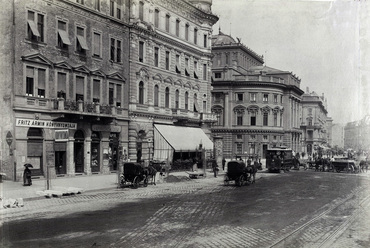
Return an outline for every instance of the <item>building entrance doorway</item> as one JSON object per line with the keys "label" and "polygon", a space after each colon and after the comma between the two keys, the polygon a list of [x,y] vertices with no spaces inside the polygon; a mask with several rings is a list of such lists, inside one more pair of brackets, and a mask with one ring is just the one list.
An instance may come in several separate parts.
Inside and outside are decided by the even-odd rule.
{"label": "building entrance doorway", "polygon": [[74,155],[75,169],[75,173],[83,173],[84,171],[84,135],[82,131],[81,130],[77,130],[74,136],[75,139],[74,144]]}
{"label": "building entrance doorway", "polygon": [[93,132],[91,136],[92,141],[91,146],[91,171],[94,172],[99,172],[100,170],[100,155],[99,157],[100,151],[100,136],[98,132]]}
{"label": "building entrance doorway", "polygon": [[56,174],[58,175],[62,174],[66,174],[66,151],[55,151],[55,166]]}

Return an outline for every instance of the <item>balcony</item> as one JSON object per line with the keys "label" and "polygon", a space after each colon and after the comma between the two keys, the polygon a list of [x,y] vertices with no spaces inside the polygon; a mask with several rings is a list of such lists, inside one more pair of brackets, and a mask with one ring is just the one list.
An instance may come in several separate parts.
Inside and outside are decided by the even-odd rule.
{"label": "balcony", "polygon": [[[117,110],[114,106],[108,105],[102,105],[98,103],[89,102],[85,102],[80,100],[77,101],[73,100],[66,100],[63,98],[53,99],[54,103],[54,110],[57,110],[57,112],[68,113],[82,114],[93,115],[101,115],[105,116],[109,115],[109,116],[117,114]],[[122,109],[118,109],[121,110],[118,112],[122,113]]]}

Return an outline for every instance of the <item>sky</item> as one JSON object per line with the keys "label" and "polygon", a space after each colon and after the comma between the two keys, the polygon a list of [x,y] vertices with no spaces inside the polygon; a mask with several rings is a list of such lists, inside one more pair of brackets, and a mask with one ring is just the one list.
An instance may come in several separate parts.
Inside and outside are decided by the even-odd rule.
{"label": "sky", "polygon": [[362,119],[366,114],[370,114],[369,108],[370,88],[370,3],[362,0],[319,1],[315,0],[213,0],[212,12],[219,17],[219,21],[213,27],[213,33],[217,34],[220,28],[223,33],[240,38],[242,43],[260,55],[264,56],[266,66],[285,71],[291,71],[301,79],[301,89],[306,92],[308,86],[310,92],[315,91],[319,96],[323,94],[327,100],[328,116],[332,118],[334,123],[345,123]]}

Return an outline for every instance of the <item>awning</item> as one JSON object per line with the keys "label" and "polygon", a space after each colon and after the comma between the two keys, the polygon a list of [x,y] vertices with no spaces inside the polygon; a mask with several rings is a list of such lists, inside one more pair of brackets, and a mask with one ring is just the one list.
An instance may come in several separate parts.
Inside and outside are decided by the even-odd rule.
{"label": "awning", "polygon": [[60,36],[63,43],[63,44],[67,45],[71,45],[71,43],[68,36],[67,32],[64,30],[58,30],[58,32]]}
{"label": "awning", "polygon": [[200,143],[204,149],[209,150],[213,149],[213,143],[204,132],[201,128],[186,127],[169,125],[165,125],[155,124],[155,129],[154,136],[155,144],[154,149],[156,149],[156,140],[162,140],[168,144],[175,151],[196,151],[197,147],[198,149]]}
{"label": "awning", "polygon": [[89,50],[85,39],[83,36],[77,35],[78,41],[82,49],[87,50]]}
{"label": "awning", "polygon": [[40,34],[37,28],[37,26],[35,22],[31,20],[28,20],[28,25],[29,25],[32,32],[34,36],[40,37]]}

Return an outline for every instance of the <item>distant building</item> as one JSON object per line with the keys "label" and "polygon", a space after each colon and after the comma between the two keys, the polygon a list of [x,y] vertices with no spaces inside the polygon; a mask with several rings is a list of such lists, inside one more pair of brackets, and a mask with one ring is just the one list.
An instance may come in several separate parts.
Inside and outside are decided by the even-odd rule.
{"label": "distant building", "polygon": [[117,169],[120,151],[128,147],[129,57],[128,1],[50,1],[46,0],[20,1],[2,1],[1,32],[2,39],[0,49],[2,60],[0,84],[1,104],[0,118],[1,142],[8,136],[11,142],[10,149],[6,143],[1,143],[0,161],[1,171],[6,173],[7,177],[16,180],[21,178],[25,163],[32,163],[34,175],[46,176],[48,171],[52,176],[59,175],[73,176],[77,174],[108,173]]}
{"label": "distant building", "polygon": [[212,96],[212,111],[216,117],[217,121],[212,128],[212,135],[223,138],[223,148],[224,156],[230,158],[238,154],[257,155],[265,159],[267,149],[276,146],[285,146],[297,151],[301,151],[301,143],[302,131],[300,130],[301,96],[304,92],[300,88],[300,79],[290,72],[278,70],[265,66],[263,58],[240,42],[220,31],[218,35],[212,36],[212,52],[213,56],[212,65],[213,85]]}
{"label": "distant building", "polygon": [[330,144],[332,148],[333,147],[337,146],[340,148],[344,148],[344,125],[342,124],[337,123],[333,123],[332,126],[332,139]]}
{"label": "distant building", "polygon": [[351,149],[358,152],[359,151],[364,151],[369,152],[370,150],[370,116],[365,116],[364,118],[359,121],[351,122],[347,123],[344,128],[344,147],[347,151],[347,149]]}
{"label": "distant building", "polygon": [[320,97],[317,93],[313,92],[309,92],[308,87],[306,91],[302,96],[302,118],[301,127],[303,134],[302,140],[304,145],[303,150],[306,154],[312,155],[314,153],[319,153],[320,149],[326,149],[329,143],[328,132],[328,119],[331,124],[331,118],[328,118],[327,113],[328,115],[327,104],[324,95]]}

